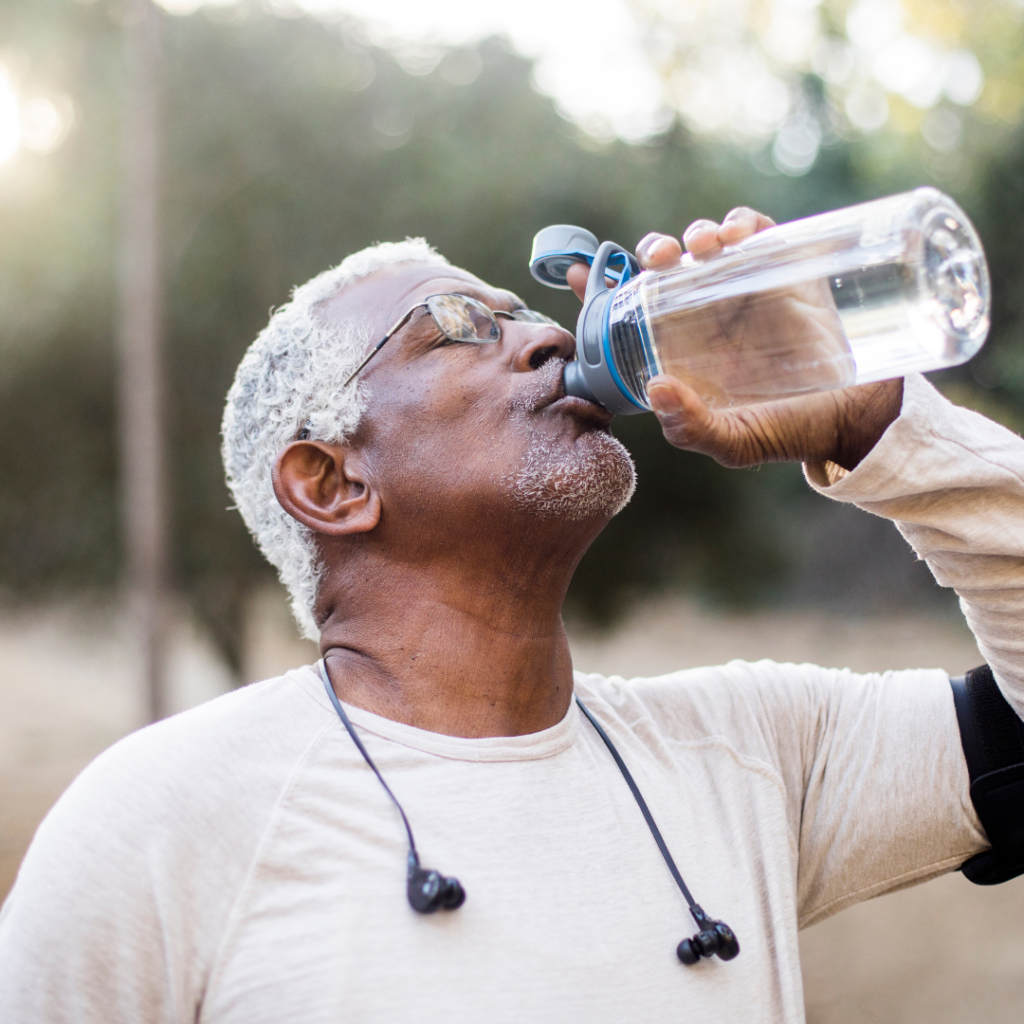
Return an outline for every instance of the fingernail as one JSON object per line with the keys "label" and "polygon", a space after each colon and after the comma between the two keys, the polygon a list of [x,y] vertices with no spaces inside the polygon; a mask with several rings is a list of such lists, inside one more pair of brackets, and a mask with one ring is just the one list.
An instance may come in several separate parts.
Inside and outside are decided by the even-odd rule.
{"label": "fingernail", "polygon": [[654,411],[658,416],[676,416],[683,410],[679,397],[673,389],[665,385],[656,385],[648,388],[648,397]]}
{"label": "fingernail", "polygon": [[693,222],[686,230],[683,236],[683,244],[688,249],[697,235],[717,231],[718,225],[706,220]]}
{"label": "fingernail", "polygon": [[642,263],[646,261],[652,251],[663,236],[656,232],[651,232],[641,239],[636,248],[636,255],[638,260]]}

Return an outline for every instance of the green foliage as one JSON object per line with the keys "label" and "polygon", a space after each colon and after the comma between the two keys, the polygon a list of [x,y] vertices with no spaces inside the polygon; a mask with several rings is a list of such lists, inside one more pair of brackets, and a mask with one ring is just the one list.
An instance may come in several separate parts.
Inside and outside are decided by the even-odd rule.
{"label": "green foliage", "polygon": [[982,400],[997,403],[1002,407],[1003,416],[1016,431],[1024,428],[1024,263],[1024,132],[1018,129],[1005,148],[988,166],[981,177],[975,206],[979,225],[986,240],[992,278],[994,303],[992,338],[972,366],[974,378],[989,390]]}

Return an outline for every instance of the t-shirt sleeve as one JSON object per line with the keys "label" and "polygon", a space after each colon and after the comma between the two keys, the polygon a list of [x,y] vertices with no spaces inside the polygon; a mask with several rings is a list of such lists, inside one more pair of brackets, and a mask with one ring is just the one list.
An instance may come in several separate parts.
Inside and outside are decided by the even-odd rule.
{"label": "t-shirt sleeve", "polygon": [[[190,978],[191,949],[174,923],[183,895],[177,883],[189,870],[189,864],[165,864],[167,847],[153,834],[152,788],[137,776],[125,778],[125,770],[139,773],[141,766],[121,748],[115,748],[90,766],[64,794],[41,825],[0,916],[0,1020],[16,1024],[40,1021],[116,1024],[139,1021],[161,1024],[191,1019],[187,1011],[195,978]],[[168,811],[163,828],[172,828],[173,812]]]}
{"label": "t-shirt sleeve", "polygon": [[797,895],[799,923],[804,927],[859,901],[915,884],[956,868],[988,845],[969,796],[969,780],[960,742],[948,677],[942,670],[916,670],[871,674],[804,666],[761,665],[759,688],[767,724],[761,743],[784,779],[789,799],[788,816],[797,844]]}
{"label": "t-shirt sleeve", "polygon": [[79,1024],[194,1024],[215,956],[234,905],[289,774],[319,734],[321,713],[313,716],[286,678],[248,687],[130,735],[102,754],[76,779],[40,825],[0,916],[0,1021],[7,1024],[75,1022]]}
{"label": "t-shirt sleeve", "polygon": [[919,882],[953,869],[988,845],[970,800],[968,775],[961,747],[948,677],[942,669],[863,674],[808,665],[737,661],[716,668],[698,669],[633,683],[632,688],[663,732],[677,743],[692,744],[711,736],[728,745],[747,766],[776,778],[784,800],[787,835],[764,834],[758,842],[774,856],[792,850],[797,918],[803,928],[853,903]]}

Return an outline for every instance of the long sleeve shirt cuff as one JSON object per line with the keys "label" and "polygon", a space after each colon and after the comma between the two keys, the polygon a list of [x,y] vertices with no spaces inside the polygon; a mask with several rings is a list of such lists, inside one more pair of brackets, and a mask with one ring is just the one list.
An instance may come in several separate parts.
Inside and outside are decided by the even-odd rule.
{"label": "long sleeve shirt cuff", "polygon": [[804,465],[806,479],[815,490],[831,499],[848,502],[893,521],[942,586],[955,588],[968,622],[1007,699],[1024,718],[1024,439],[977,413],[950,403],[919,374],[906,377],[901,413],[853,472],[826,461]]}

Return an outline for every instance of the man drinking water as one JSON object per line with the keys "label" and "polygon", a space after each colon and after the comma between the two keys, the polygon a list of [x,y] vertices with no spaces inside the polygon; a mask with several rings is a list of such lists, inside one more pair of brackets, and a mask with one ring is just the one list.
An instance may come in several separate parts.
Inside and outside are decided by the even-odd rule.
{"label": "man drinking water", "polygon": [[[240,690],[127,737],[98,758],[72,785],[41,826],[0,919],[0,1020],[97,1022],[578,1021],[796,1021],[804,1019],[797,930],[856,902],[953,870],[991,845],[975,809],[949,676],[934,669],[863,675],[813,666],[739,662],[634,681],[574,673],[560,611],[575,565],[634,490],[634,468],[601,406],[565,395],[560,380],[575,339],[504,291],[450,265],[420,240],[367,248],[297,290],[246,353],[228,397],[222,445],[230,488],[261,550],[278,569],[304,632],[318,640],[324,661]],[[1024,441],[975,413],[951,405],[920,376],[739,410],[710,411],[685,386],[662,376],[648,390],[669,442],[735,465],[801,460],[812,488],[893,520],[943,585],[953,587],[1002,693],[1019,714],[1024,703]],[[584,708],[618,751],[691,892],[739,938],[740,955],[683,966],[676,947],[695,925],[618,765]],[[700,255],[766,224],[743,209],[719,225],[700,221],[684,239]],[[651,267],[679,256],[675,240],[659,235],[640,244],[640,261]],[[389,793],[400,803],[416,836],[412,844]]]}

